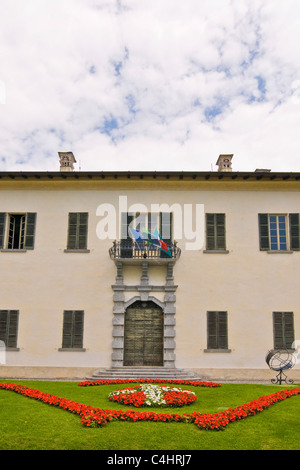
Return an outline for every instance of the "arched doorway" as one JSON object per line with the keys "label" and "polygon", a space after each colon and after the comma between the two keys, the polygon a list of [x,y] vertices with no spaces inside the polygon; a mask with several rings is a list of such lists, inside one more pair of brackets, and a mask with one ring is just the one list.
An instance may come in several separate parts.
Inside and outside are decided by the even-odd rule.
{"label": "arched doorway", "polygon": [[164,321],[164,315],[161,307],[151,301],[136,301],[126,309],[124,331],[124,366],[163,366],[163,343]]}

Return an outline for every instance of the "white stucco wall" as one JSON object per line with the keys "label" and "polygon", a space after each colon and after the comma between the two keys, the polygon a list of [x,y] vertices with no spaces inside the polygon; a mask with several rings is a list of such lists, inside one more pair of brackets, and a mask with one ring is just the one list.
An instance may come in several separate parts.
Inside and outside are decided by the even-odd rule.
{"label": "white stucco wall", "polygon": [[[259,251],[258,226],[258,213],[299,213],[300,201],[298,183],[244,182],[144,182],[50,181],[1,182],[1,212],[37,212],[35,250],[23,252],[0,252],[0,284],[1,288],[0,309],[19,309],[18,351],[7,351],[5,367],[44,367],[87,368],[110,367],[111,360],[113,292],[110,286],[115,283],[116,266],[107,254],[113,240],[98,240],[96,229],[100,217],[96,215],[97,207],[103,203],[111,203],[117,208],[120,195],[127,196],[128,205],[138,202],[150,207],[154,203],[203,204],[205,213],[226,213],[227,254],[204,253],[204,249],[185,250],[186,240],[178,240],[182,253],[174,268],[174,282],[178,286],[176,294],[176,367],[199,369],[266,369],[265,357],[267,350],[273,347],[272,311],[294,311],[295,339],[300,338],[300,292],[298,286],[300,275],[300,252],[271,254]],[[228,345],[231,352],[207,353],[206,314],[210,310],[224,310],[228,312]],[[63,310],[84,310],[84,352],[60,351],[62,339]],[[69,212],[89,212],[88,247],[90,253],[65,253]],[[159,285],[165,282],[166,267],[149,266],[149,282]],[[124,279],[130,286],[140,282],[141,268],[127,265],[124,269]],[[157,292],[156,297],[163,302],[163,292]],[[135,292],[126,292],[126,300],[135,295]]]}

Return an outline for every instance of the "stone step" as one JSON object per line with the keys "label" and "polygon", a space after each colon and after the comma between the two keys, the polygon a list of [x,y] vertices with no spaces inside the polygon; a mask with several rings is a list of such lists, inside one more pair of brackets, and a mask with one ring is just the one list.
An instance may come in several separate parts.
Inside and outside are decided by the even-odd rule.
{"label": "stone step", "polygon": [[157,367],[119,367],[107,369],[102,369],[94,373],[92,377],[87,377],[88,380],[103,380],[126,379],[139,379],[145,378],[149,379],[186,380],[201,380],[199,376],[190,371],[182,369]]}

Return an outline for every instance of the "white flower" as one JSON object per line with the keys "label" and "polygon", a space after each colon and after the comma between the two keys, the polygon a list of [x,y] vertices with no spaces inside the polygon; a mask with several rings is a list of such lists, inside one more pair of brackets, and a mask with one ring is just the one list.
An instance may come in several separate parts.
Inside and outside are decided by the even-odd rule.
{"label": "white flower", "polygon": [[188,393],[194,395],[196,394],[188,390],[184,390],[179,388],[149,384],[141,384],[134,389],[128,389],[116,391],[109,394],[109,398],[115,395],[123,394],[136,393],[137,391],[141,391],[145,393],[146,399],[144,405],[149,406],[159,406],[167,404],[164,398],[164,392],[168,392],[170,391]]}

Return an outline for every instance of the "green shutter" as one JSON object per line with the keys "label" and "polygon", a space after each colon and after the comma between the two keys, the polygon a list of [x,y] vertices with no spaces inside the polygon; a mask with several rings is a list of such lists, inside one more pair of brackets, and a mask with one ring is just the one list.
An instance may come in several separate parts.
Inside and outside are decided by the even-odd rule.
{"label": "green shutter", "polygon": [[0,213],[0,249],[4,248],[4,243],[5,231],[6,213]]}
{"label": "green shutter", "polygon": [[18,321],[19,314],[18,310],[0,310],[0,340],[4,342],[7,348],[16,348],[17,346]]}
{"label": "green shutter", "polygon": [[36,220],[36,213],[27,213],[26,220],[25,242],[24,247],[26,249],[34,249],[35,230]]}
{"label": "green shutter", "polygon": [[221,349],[226,349],[228,348],[228,344],[227,323],[227,312],[218,312],[218,347]]}
{"label": "green shutter", "polygon": [[73,328],[73,347],[76,348],[82,348],[83,346],[83,318],[84,312],[82,311],[74,311]]}
{"label": "green shutter", "polygon": [[17,346],[17,340],[18,324],[18,320],[19,312],[15,310],[11,310],[9,313],[9,325],[7,337],[7,347],[16,348]]}
{"label": "green shutter", "polygon": [[87,249],[87,238],[88,218],[88,213],[79,213],[78,222],[78,248],[81,249]]}
{"label": "green shutter", "polygon": [[[172,239],[173,223],[173,214],[171,213],[160,213],[160,235],[162,239],[166,244],[168,248],[171,246]],[[160,256],[161,258],[165,258],[169,257],[168,253],[162,250],[160,250]]]}
{"label": "green shutter", "polygon": [[167,242],[172,240],[172,213],[160,213],[160,237],[161,235],[163,241],[167,243]]}
{"label": "green shutter", "polygon": [[292,213],[294,214],[289,214],[289,218],[290,236],[290,249],[293,250],[300,250],[300,237],[299,218],[299,214],[297,213]]}
{"label": "green shutter", "polygon": [[227,316],[227,312],[223,311],[211,311],[207,313],[207,349],[228,349],[228,335]]}
{"label": "green shutter", "polygon": [[72,327],[73,321],[72,323],[73,317],[73,312],[71,311],[64,311],[63,328],[63,336],[62,347],[65,348],[71,348],[72,346]]}
{"label": "green shutter", "polygon": [[294,340],[294,329],[293,312],[273,312],[273,320],[274,342],[274,349],[282,349],[291,348]]}
{"label": "green shutter", "polygon": [[218,214],[206,214],[206,250],[226,250],[225,225],[225,214],[220,213]]}
{"label": "green shutter", "polygon": [[286,348],[291,348],[294,341],[294,327],[293,312],[284,312],[285,326],[285,342]]}
{"label": "green shutter", "polygon": [[129,225],[131,224],[135,217],[134,213],[128,213],[124,212],[126,213],[121,213],[121,249],[120,254],[122,258],[132,258],[133,256],[133,241],[128,229]]}
{"label": "green shutter", "polygon": [[68,230],[68,234],[67,249],[87,249],[87,242],[88,220],[88,213],[69,213]]}
{"label": "green shutter", "polygon": [[217,336],[217,312],[207,312],[207,349],[217,349],[218,345]]}
{"label": "green shutter", "polygon": [[7,334],[8,316],[8,310],[0,310],[0,340],[4,342],[6,346],[7,338]]}
{"label": "green shutter", "polygon": [[269,238],[269,219],[268,214],[258,214],[259,220],[259,233],[260,249],[261,251],[265,251],[270,249]]}
{"label": "green shutter", "polygon": [[66,310],[64,311],[63,326],[63,335],[62,348],[83,348],[83,319],[84,311],[78,311]]}

